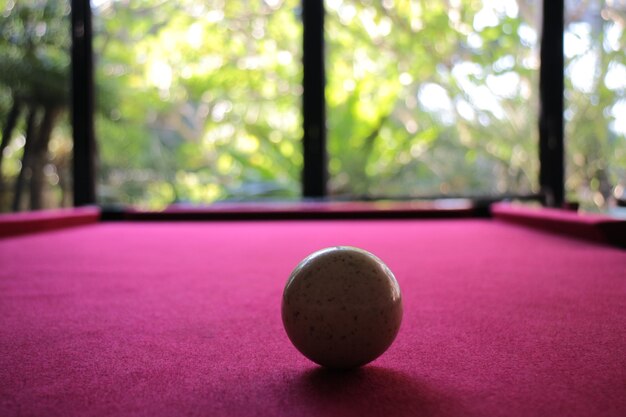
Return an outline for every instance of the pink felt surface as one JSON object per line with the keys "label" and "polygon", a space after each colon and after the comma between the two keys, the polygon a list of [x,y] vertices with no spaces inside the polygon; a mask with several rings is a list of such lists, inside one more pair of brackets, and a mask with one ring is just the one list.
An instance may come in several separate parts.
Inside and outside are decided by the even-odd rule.
{"label": "pink felt surface", "polygon": [[[626,251],[489,220],[387,221],[349,221],[154,223],[107,223],[0,240],[0,416],[388,416],[625,416],[626,403]],[[289,272],[305,255],[322,247],[338,244],[360,246],[380,256],[395,273],[404,293],[405,316],[398,338],[387,353],[371,365],[353,373],[328,373],[304,359],[289,343],[280,321],[280,296]]]}
{"label": "pink felt surface", "polygon": [[0,214],[0,238],[47,231],[94,223],[98,221],[100,217],[100,210],[96,207],[82,207],[78,208],[47,210]]}
{"label": "pink felt surface", "polygon": [[491,215],[495,218],[564,235],[626,248],[626,220],[614,218],[605,215],[594,213],[580,213],[568,210],[502,203],[497,203],[490,206]]}

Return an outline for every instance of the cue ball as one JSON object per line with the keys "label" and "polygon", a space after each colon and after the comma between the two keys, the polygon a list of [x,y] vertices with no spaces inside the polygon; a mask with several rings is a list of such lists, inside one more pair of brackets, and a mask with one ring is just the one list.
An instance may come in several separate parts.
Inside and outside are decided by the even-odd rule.
{"label": "cue ball", "polygon": [[287,335],[295,347],[305,356],[317,364],[331,368],[347,369],[362,366],[374,360],[387,350],[394,340],[400,327],[403,311],[400,287],[390,269],[376,256],[364,250],[352,247],[339,246],[323,249],[310,255],[300,262],[290,275],[284,290],[282,301],[282,319]]}

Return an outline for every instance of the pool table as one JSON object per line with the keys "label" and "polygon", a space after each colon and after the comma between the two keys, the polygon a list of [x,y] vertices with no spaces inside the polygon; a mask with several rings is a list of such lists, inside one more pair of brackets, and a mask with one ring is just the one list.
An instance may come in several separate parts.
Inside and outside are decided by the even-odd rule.
{"label": "pool table", "polygon": [[[104,215],[98,208],[0,216],[0,416],[586,416],[626,416],[626,280],[625,221],[552,210],[497,204],[488,211],[457,207],[364,209],[358,206],[241,210],[226,207],[216,210],[173,209],[162,213],[130,211]],[[281,295],[288,276],[299,261],[314,250],[335,245],[359,246],[380,256],[394,272],[403,292],[404,318],[396,341],[380,358],[359,370],[339,372],[323,369],[306,359],[290,344],[281,324]]]}

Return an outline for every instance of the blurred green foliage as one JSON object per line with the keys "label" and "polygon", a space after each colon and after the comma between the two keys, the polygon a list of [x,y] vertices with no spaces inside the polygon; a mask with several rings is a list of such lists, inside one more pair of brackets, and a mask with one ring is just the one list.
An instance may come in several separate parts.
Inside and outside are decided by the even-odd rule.
{"label": "blurred green foliage", "polygon": [[0,101],[0,126],[2,130],[0,146],[0,211],[43,208],[69,204],[71,200],[67,192],[71,186],[69,171],[71,152],[71,138],[67,117],[70,58],[69,54],[70,42],[68,21],[70,10],[68,1],[25,0],[18,2],[5,0],[0,2]]}
{"label": "blurred green foliage", "polygon": [[292,198],[300,195],[299,178],[303,159],[299,151],[301,70],[299,60],[301,26],[298,20],[297,1],[238,2],[226,1],[199,2],[186,0],[175,2],[103,2],[94,9],[95,39],[99,86],[106,85],[114,100],[96,126],[101,143],[101,197],[104,202],[122,202],[157,208],[173,203],[204,203],[225,199]]}
{"label": "blurred green foliage", "polygon": [[565,83],[565,132],[567,151],[566,190],[570,199],[579,201],[585,206],[592,209],[605,208],[611,205],[613,196],[626,200],[626,10],[625,2],[597,1],[577,1],[571,2],[566,23],[569,30],[565,35],[565,58],[566,62]]}
{"label": "blurred green foliage", "polygon": [[[92,0],[97,93],[96,133],[99,145],[99,202],[129,204],[156,209],[175,203],[208,203],[221,200],[287,199],[300,197],[301,149],[301,28],[299,0],[270,0],[251,2],[219,0]],[[519,194],[537,192],[537,151],[539,4],[532,0],[449,0],[431,3],[424,0],[327,0],[326,51],[330,194],[347,198]],[[625,13],[616,2],[593,1],[568,2],[566,48],[567,196],[595,209],[608,206],[611,195],[626,187],[626,127],[617,114],[626,111],[624,50],[626,42]],[[45,164],[45,206],[68,205],[71,186],[68,163],[71,152],[71,130],[66,117],[69,67],[69,1],[0,0],[0,125],[4,130],[16,100],[25,103],[3,151],[0,208],[9,210],[25,147],[28,108],[59,108]]]}
{"label": "blurred green foliage", "polygon": [[536,35],[539,16],[533,2],[453,1],[449,2],[409,1],[375,1],[328,0],[329,79],[328,89],[331,185],[332,192],[352,196],[407,196],[529,194],[537,191],[537,122],[538,44],[522,36],[524,30]]}

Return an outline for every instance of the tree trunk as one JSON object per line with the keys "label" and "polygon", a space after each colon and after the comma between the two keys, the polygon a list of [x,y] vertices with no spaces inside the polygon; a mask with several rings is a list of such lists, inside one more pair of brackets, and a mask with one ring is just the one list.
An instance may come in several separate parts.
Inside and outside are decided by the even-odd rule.
{"label": "tree trunk", "polygon": [[21,168],[16,181],[14,196],[12,207],[12,211],[20,211],[21,201],[27,174],[30,170],[31,149],[36,138],[36,130],[37,108],[34,106],[30,108],[27,119],[24,150],[22,155]]}
{"label": "tree trunk", "polygon": [[2,174],[2,168],[4,157],[4,151],[8,146],[10,142],[13,131],[17,123],[17,121],[21,112],[21,103],[18,99],[14,98],[12,106],[7,118],[4,126],[2,130],[2,138],[0,144],[0,201],[3,200],[4,190],[4,178]]}
{"label": "tree trunk", "polygon": [[35,210],[42,209],[44,205],[43,200],[45,177],[44,179],[44,169],[48,161],[48,146],[53,128],[60,111],[59,107],[46,107],[44,110],[43,118],[38,130],[32,149],[32,156],[30,162],[31,171],[30,186],[30,209]]}

